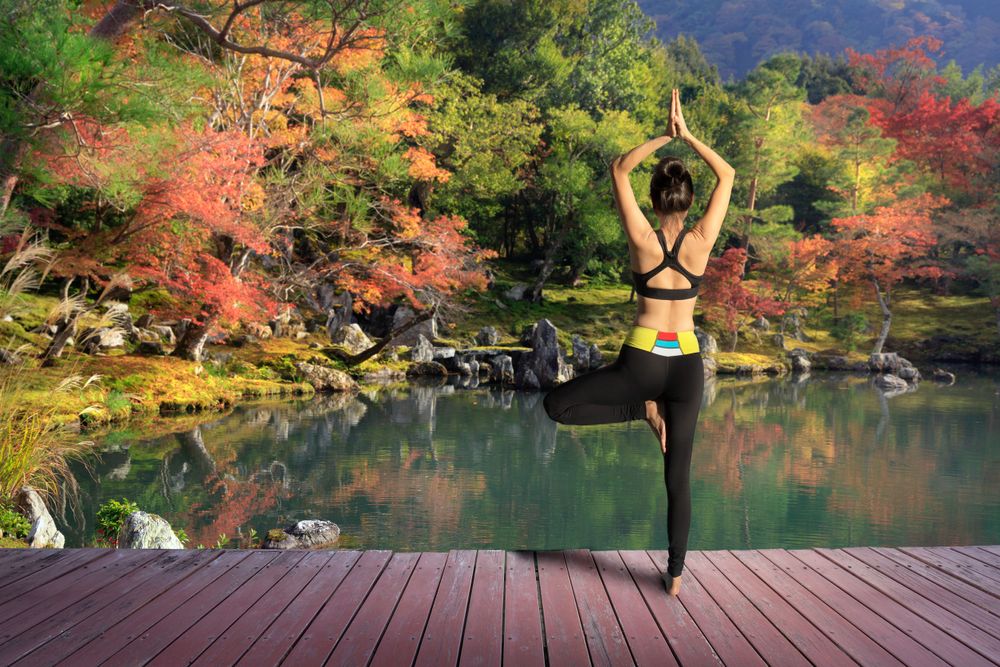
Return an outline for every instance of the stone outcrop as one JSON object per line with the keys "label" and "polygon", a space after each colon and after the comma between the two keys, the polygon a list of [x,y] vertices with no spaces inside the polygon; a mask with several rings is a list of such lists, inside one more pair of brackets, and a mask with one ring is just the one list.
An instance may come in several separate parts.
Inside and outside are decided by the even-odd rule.
{"label": "stone outcrop", "polygon": [[888,391],[892,391],[905,390],[909,386],[906,380],[890,373],[879,374],[875,379],[875,383],[878,388]]}
{"label": "stone outcrop", "polygon": [[369,348],[374,344],[357,323],[350,323],[342,326],[333,333],[331,337],[331,342],[345,347],[349,353],[353,355],[358,354]]}
{"label": "stone outcrop", "polygon": [[344,372],[339,370],[305,362],[299,362],[295,366],[303,376],[304,380],[313,386],[316,391],[345,391],[355,389],[359,386],[351,376]]}
{"label": "stone outcrop", "polygon": [[795,348],[786,353],[791,362],[792,370],[795,373],[807,372],[811,370],[812,364],[807,350],[800,348]]}
{"label": "stone outcrop", "polygon": [[869,370],[874,373],[890,374],[911,383],[917,382],[921,377],[918,369],[908,360],[898,355],[898,353],[893,352],[891,353],[874,353],[870,355],[868,363]]}
{"label": "stone outcrop", "polygon": [[338,525],[332,522],[323,520],[302,520],[287,526],[283,529],[277,529],[269,531],[262,545],[263,549],[307,549],[332,545],[339,540],[340,530]]}
{"label": "stone outcrop", "polygon": [[406,376],[446,376],[448,373],[448,369],[440,363],[435,361],[429,361],[425,362],[414,362],[406,369]]}
{"label": "stone outcrop", "polygon": [[[537,388],[549,388],[571,379],[574,375],[572,366],[567,362],[557,338],[558,330],[548,319],[544,318],[536,323],[531,332],[531,352],[522,356],[515,375],[517,384],[531,388],[537,383]],[[526,371],[531,371],[530,376]]]}
{"label": "stone outcrop", "polygon": [[490,346],[498,343],[500,338],[499,334],[495,328],[491,326],[483,326],[473,339],[476,345]]}
{"label": "stone outcrop", "polygon": [[136,549],[184,549],[183,545],[174,533],[168,522],[158,515],[141,511],[137,511],[128,515],[123,523],[118,536],[118,547]]}
{"label": "stone outcrop", "polygon": [[36,490],[29,486],[22,486],[15,497],[15,506],[19,512],[27,518],[31,525],[26,541],[31,548],[62,548],[64,544],[64,536],[57,528],[53,519],[41,497]]}
{"label": "stone outcrop", "polygon": [[[413,345],[417,340],[417,336],[422,334],[427,338],[432,341],[438,338],[438,334],[436,317],[431,317],[428,319],[420,322],[405,331],[394,339],[394,343],[402,345]],[[395,330],[403,325],[415,316],[415,311],[411,308],[407,306],[398,306],[393,313],[391,329]]]}
{"label": "stone outcrop", "polygon": [[717,341],[714,336],[695,326],[695,334],[699,344],[699,349],[702,354],[714,354],[719,351]]}
{"label": "stone outcrop", "polygon": [[415,362],[429,362],[433,360],[434,356],[434,352],[433,347],[429,340],[421,334],[417,336],[416,344],[410,349],[410,359]]}

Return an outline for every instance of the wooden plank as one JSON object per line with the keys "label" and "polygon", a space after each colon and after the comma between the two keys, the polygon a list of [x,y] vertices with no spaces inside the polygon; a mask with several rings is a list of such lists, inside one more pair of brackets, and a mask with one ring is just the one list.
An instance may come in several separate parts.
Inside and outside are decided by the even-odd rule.
{"label": "wooden plank", "polygon": [[864,563],[837,549],[818,548],[813,550],[837,564],[848,569],[858,578],[881,593],[885,598],[893,600],[911,611],[985,657],[1000,656],[1000,637],[996,637],[969,623],[945,607],[929,599]]}
{"label": "wooden plank", "polygon": [[1000,555],[1000,545],[977,545],[977,548],[985,550],[995,555]]}
{"label": "wooden plank", "polygon": [[[257,640],[252,643],[240,659],[238,664],[255,666],[277,665],[294,644],[350,573],[363,555],[362,550],[336,551],[332,557],[292,601],[284,609]],[[367,557],[364,567],[368,570],[374,561],[381,561],[383,565],[388,558],[383,551]],[[199,664],[214,665],[219,663],[199,661]]]}
{"label": "wooden plank", "polygon": [[476,559],[476,550],[450,550],[445,567],[418,650],[415,665],[418,667],[457,666],[464,629],[464,624],[471,591]]}
{"label": "wooden plank", "polygon": [[1000,570],[978,559],[973,558],[950,547],[925,547],[925,549],[931,550],[938,555],[950,561],[963,570],[967,570],[974,572],[992,582],[992,590],[996,591],[1000,594]]}
{"label": "wooden plank", "polygon": [[118,580],[129,572],[153,560],[163,552],[143,550],[140,554],[131,554],[126,551],[114,551],[106,557],[85,564],[66,577],[58,578],[18,599],[0,606],[0,644],[19,635],[70,606]]}
{"label": "wooden plank", "polygon": [[[802,614],[749,568],[724,549],[698,552],[716,566],[717,570],[730,580],[771,623],[815,666],[851,664],[852,658],[846,653],[827,635]],[[820,617],[824,625],[835,615],[827,607],[824,611],[817,605],[816,609],[823,612]]]}
{"label": "wooden plank", "polygon": [[622,630],[589,550],[583,549],[573,549],[564,551],[567,566],[582,625],[589,649],[591,660],[594,665],[630,665],[635,664]]}
{"label": "wooden plank", "polygon": [[536,575],[534,551],[514,550],[506,553],[506,577],[504,585],[504,627],[503,664],[529,667],[544,667],[545,663],[544,646],[541,627],[540,604]]}
{"label": "wooden plank", "polygon": [[9,664],[33,651],[72,627],[99,612],[108,613],[107,606],[118,600],[140,594],[133,591],[139,587],[157,585],[153,580],[170,576],[170,568],[198,567],[191,552],[183,550],[163,550],[152,560],[133,569],[84,598],[67,607],[26,631],[19,634],[0,646],[0,663]]}
{"label": "wooden plank", "polygon": [[358,611],[338,641],[333,647],[327,664],[348,666],[359,665],[366,665],[372,656],[381,637],[388,624],[420,557],[420,552],[395,552]]}
{"label": "wooden plank", "polygon": [[951,546],[949,548],[991,566],[1000,572],[1000,554],[995,554],[989,551],[976,546]]}
{"label": "wooden plank", "polygon": [[1000,554],[996,554],[991,551],[975,546],[967,547],[949,547],[967,556],[992,566],[1000,570]]}
{"label": "wooden plank", "polygon": [[[42,664],[55,664],[103,633],[107,629],[167,591],[180,586],[189,578],[200,578],[199,570],[221,554],[216,551],[196,551],[192,560],[180,559],[165,568],[163,573],[127,595],[116,599],[97,613],[91,613],[18,661],[33,665]],[[216,569],[216,576],[222,572]]]}
{"label": "wooden plank", "polygon": [[937,551],[923,547],[896,547],[900,552],[904,553],[935,567],[957,579],[961,580],[995,597],[1000,597],[1000,592],[996,582],[976,571],[966,567],[962,567],[951,560],[946,558]]}
{"label": "wooden plank", "polygon": [[71,551],[64,549],[0,549],[0,551],[10,552],[0,568],[0,591],[5,586],[31,573],[47,567],[57,561],[70,555]]}
{"label": "wooden plank", "polygon": [[975,665],[984,666],[993,664],[961,642],[955,639],[943,631],[856,576],[852,572],[812,549],[791,551],[794,556],[877,613],[888,623],[895,625],[947,662],[971,667]]}
{"label": "wooden plank", "polygon": [[689,552],[685,560],[685,567],[697,577],[702,586],[728,616],[759,654],[770,664],[789,665],[809,665],[808,661],[793,643],[788,640],[747,598],[744,594],[729,581],[707,558],[702,552]]}
{"label": "wooden plank", "polygon": [[0,592],[0,604],[20,598],[30,592],[38,589],[54,580],[71,574],[80,567],[108,556],[112,552],[108,550],[82,550],[74,550],[63,558],[52,562],[49,566],[21,578],[5,586]]}
{"label": "wooden plank", "polygon": [[265,595],[307,554],[303,551],[284,551],[268,562],[235,591],[230,594],[209,612],[199,619],[197,623],[182,633],[166,646],[149,664],[167,667],[180,664],[190,664],[252,606]]}
{"label": "wooden plank", "polygon": [[559,551],[537,551],[536,555],[542,604],[543,624],[547,647],[549,664],[555,667],[565,665],[570,667],[590,664],[589,652],[563,552]]}
{"label": "wooden plank", "polygon": [[[617,551],[593,551],[591,554],[618,619],[636,665],[677,665],[678,663],[636,584]],[[664,589],[663,596],[668,595]]]}
{"label": "wooden plank", "polygon": [[[296,599],[317,575],[331,560],[337,552],[327,551],[311,551],[295,564],[281,580],[265,595],[260,598],[210,645],[195,661],[194,665],[228,665],[235,664],[247,650],[284,610],[292,601]],[[325,585],[321,580],[316,585],[321,587]]]}
{"label": "wooden plank", "polygon": [[[105,652],[108,656],[104,665],[132,666],[144,663],[164,649],[235,592],[278,556],[274,551],[255,551],[230,566],[227,571],[167,614],[149,624],[145,617],[140,622],[136,614],[126,621],[136,619],[135,623],[127,626],[136,635],[132,641],[119,648],[117,652]],[[150,609],[155,615],[159,612]]]}
{"label": "wooden plank", "polygon": [[818,597],[906,665],[943,665],[948,664],[913,638],[895,626],[886,622],[883,618],[802,561],[783,549],[765,549],[756,551]]}
{"label": "wooden plank", "polygon": [[819,596],[820,592],[814,591],[795,580],[780,568],[755,550],[733,550],[732,554],[744,565],[787,600],[799,613],[833,641],[857,662],[863,665],[874,664],[889,667],[904,664],[860,629],[852,624]]}
{"label": "wooden plank", "polygon": [[424,552],[420,557],[399,602],[370,662],[371,667],[402,665],[411,665],[415,657],[448,557],[448,553]]}
{"label": "wooden plank", "polygon": [[[723,665],[722,661],[685,606],[690,595],[688,585],[689,578],[684,578],[680,596],[674,597],[669,595],[663,582],[661,572],[644,550],[619,550],[619,555],[629,571],[650,611],[680,664],[685,665]],[[750,652],[757,656],[750,647]]]}
{"label": "wooden plank", "polygon": [[459,665],[499,666],[502,658],[503,644],[503,610],[505,554],[503,550],[478,550],[470,598],[464,626],[463,639],[459,657]]}
{"label": "wooden plank", "polygon": [[[369,550],[364,552],[343,581],[295,643],[286,659],[289,664],[321,664],[327,659],[384,569],[392,556],[392,552],[388,550]],[[248,653],[244,660],[248,659],[248,664],[258,664],[254,655]]]}
{"label": "wooden plank", "polygon": [[[232,582],[232,570],[250,556],[249,552],[222,550],[223,552],[177,584],[115,623],[106,625],[100,634],[78,648],[65,660],[78,664],[98,664],[108,659],[136,639],[140,639],[152,627],[181,607],[207,590],[214,591],[218,588],[210,588],[217,581]],[[236,570],[240,574],[245,570]]]}
{"label": "wooden plank", "polygon": [[[909,567],[886,556],[871,548],[865,547],[842,548],[842,550],[885,575],[907,586],[912,590],[938,602],[967,621],[996,637],[1000,637],[1000,617],[961,596],[951,589],[941,585]],[[1000,605],[996,605],[999,612]]]}
{"label": "wooden plank", "polygon": [[928,580],[933,582],[949,590],[1000,618],[1000,608],[997,604],[996,598],[979,588],[960,579],[954,577],[946,572],[915,557],[893,548],[868,547],[873,551],[902,565]]}

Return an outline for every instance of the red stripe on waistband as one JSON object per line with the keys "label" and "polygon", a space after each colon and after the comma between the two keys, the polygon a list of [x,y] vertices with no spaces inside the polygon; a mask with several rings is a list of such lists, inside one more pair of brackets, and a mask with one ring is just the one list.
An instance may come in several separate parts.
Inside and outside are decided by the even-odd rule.
{"label": "red stripe on waistband", "polygon": [[658,331],[657,335],[657,339],[664,340],[677,340],[677,332],[667,331]]}

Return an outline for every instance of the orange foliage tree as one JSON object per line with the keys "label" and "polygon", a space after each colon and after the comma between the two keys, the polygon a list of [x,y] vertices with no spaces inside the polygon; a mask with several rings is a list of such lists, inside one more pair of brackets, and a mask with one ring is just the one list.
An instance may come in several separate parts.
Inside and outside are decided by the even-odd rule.
{"label": "orange foliage tree", "polygon": [[927,255],[937,241],[932,227],[931,212],[949,203],[945,198],[925,193],[912,199],[876,208],[873,213],[833,219],[830,224],[839,231],[833,252],[837,267],[838,280],[854,285],[871,284],[883,318],[881,329],[873,348],[873,353],[880,353],[890,330],[891,320],[891,288],[905,278],[940,278],[946,271]]}

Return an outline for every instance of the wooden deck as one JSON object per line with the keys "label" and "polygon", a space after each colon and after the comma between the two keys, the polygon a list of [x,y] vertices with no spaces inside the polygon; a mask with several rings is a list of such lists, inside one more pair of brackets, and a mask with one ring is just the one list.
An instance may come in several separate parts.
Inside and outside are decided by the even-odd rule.
{"label": "wooden deck", "polygon": [[979,546],[718,551],[689,552],[680,597],[668,597],[660,578],[665,551],[452,551],[448,552],[199,550],[171,551],[93,550],[0,550],[0,665],[270,665],[517,665],[829,665],[952,665],[959,667],[1000,664],[1000,545]]}

